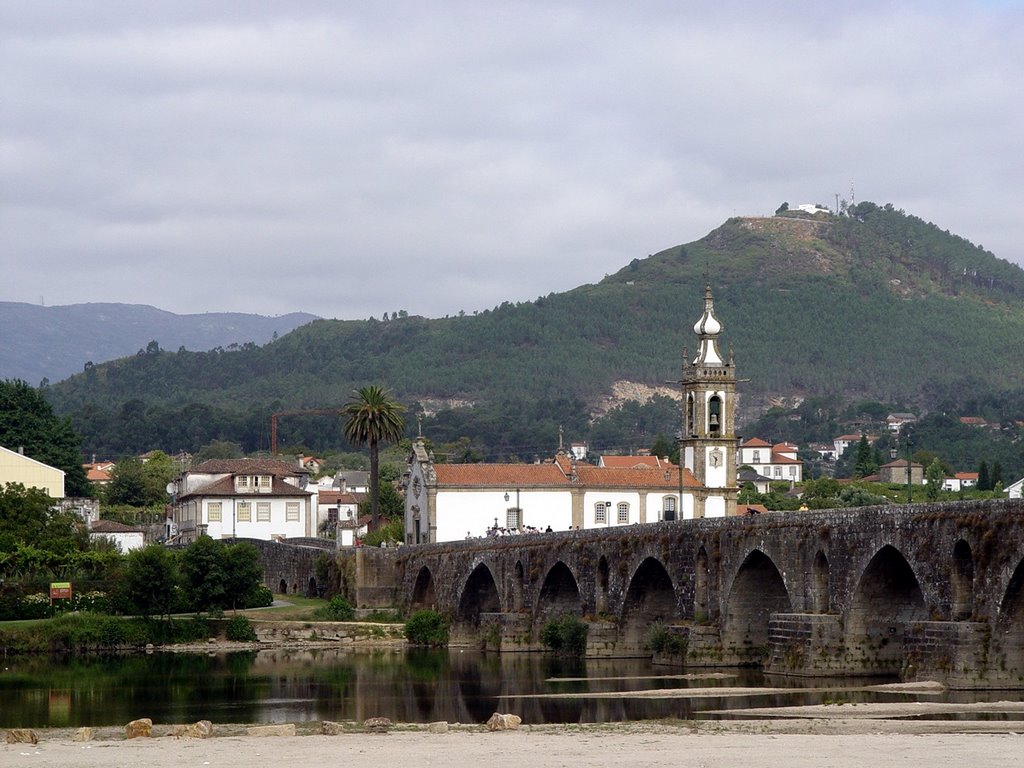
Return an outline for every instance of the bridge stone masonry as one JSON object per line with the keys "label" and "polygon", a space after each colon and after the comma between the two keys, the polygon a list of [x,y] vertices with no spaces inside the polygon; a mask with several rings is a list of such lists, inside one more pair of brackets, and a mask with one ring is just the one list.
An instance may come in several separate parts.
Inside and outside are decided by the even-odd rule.
{"label": "bridge stone masonry", "polygon": [[678,661],[692,666],[755,664],[774,674],[812,676],[899,675],[906,680],[938,679],[955,688],[1024,688],[1024,501],[1006,500],[835,510],[710,519],[411,546],[374,552],[372,565],[361,563],[356,580],[357,599],[365,608],[388,602],[390,592],[405,611],[431,607],[452,617],[452,644],[494,648],[504,651],[540,649],[539,632],[552,617],[567,614],[583,617],[590,625],[587,655],[648,656],[647,635],[659,623],[681,639],[686,651]]}

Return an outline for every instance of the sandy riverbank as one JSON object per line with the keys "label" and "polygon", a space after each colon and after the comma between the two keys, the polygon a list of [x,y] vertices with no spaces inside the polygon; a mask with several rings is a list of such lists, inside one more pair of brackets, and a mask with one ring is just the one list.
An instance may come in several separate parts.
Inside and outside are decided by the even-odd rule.
{"label": "sandy riverbank", "polygon": [[213,738],[199,741],[162,736],[124,741],[118,729],[101,729],[94,742],[76,743],[68,731],[39,731],[39,745],[7,744],[0,749],[0,765],[9,766],[104,768],[242,766],[247,768],[332,765],[355,766],[484,766],[488,768],[550,768],[580,765],[729,767],[746,764],[768,768],[876,767],[881,761],[888,766],[970,765],[974,768],[1006,768],[1024,760],[1024,723],[979,721],[911,721],[832,718],[745,722],[638,723],[597,725],[525,726],[516,731],[488,733],[479,726],[455,726],[447,733],[433,734],[418,726],[399,727],[386,734],[347,733],[339,736],[303,735],[284,737],[245,736],[246,726],[215,726]]}

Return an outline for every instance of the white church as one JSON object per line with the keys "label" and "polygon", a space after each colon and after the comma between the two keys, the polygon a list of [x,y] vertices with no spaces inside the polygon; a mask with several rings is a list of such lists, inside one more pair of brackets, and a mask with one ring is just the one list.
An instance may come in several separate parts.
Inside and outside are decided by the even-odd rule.
{"label": "white church", "polygon": [[414,444],[405,481],[405,527],[407,544],[443,542],[504,533],[563,531],[735,515],[737,511],[737,440],[735,429],[736,374],[734,361],[724,359],[717,343],[723,327],[715,316],[711,288],[706,286],[703,312],[693,328],[698,340],[698,354],[690,361],[684,349],[681,382],[683,400],[681,454],[681,467],[660,461],[599,467],[577,461],[575,455],[559,451],[553,461],[535,464],[437,464],[426,448],[422,435]]}

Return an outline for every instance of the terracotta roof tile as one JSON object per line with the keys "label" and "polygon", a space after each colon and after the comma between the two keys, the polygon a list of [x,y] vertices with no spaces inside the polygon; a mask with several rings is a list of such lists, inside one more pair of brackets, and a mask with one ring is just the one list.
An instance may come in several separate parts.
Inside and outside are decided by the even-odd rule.
{"label": "terracotta roof tile", "polygon": [[755,437],[743,442],[740,447],[771,447],[771,444],[759,438]]}
{"label": "terracotta roof tile", "polygon": [[288,483],[276,476],[272,478],[272,483],[270,492],[238,492],[235,488],[233,476],[229,476],[208,484],[180,497],[182,500],[197,497],[237,497],[255,501],[262,498],[308,496],[313,495],[313,491],[303,490]]}
{"label": "terracotta roof tile", "polygon": [[569,482],[564,472],[556,464],[434,464],[438,486],[489,486],[496,487],[535,486],[554,486],[565,485]]}
{"label": "terracotta roof tile", "polygon": [[256,458],[244,458],[240,459],[214,459],[204,462],[190,470],[192,473],[211,474],[262,474],[278,476],[293,476],[307,474],[305,469],[295,464],[274,459]]}

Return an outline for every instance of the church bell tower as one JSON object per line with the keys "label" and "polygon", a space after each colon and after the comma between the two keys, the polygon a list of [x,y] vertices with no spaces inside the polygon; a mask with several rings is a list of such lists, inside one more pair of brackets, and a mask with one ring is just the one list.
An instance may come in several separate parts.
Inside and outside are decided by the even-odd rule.
{"label": "church bell tower", "polygon": [[692,362],[684,349],[681,381],[682,397],[681,461],[698,482],[699,487],[694,489],[694,517],[721,517],[737,515],[737,439],[735,431],[736,377],[734,359],[724,360],[718,346],[718,337],[723,327],[715,316],[711,289],[709,284],[705,289],[703,313],[694,326],[694,332],[698,338],[698,352]]}

